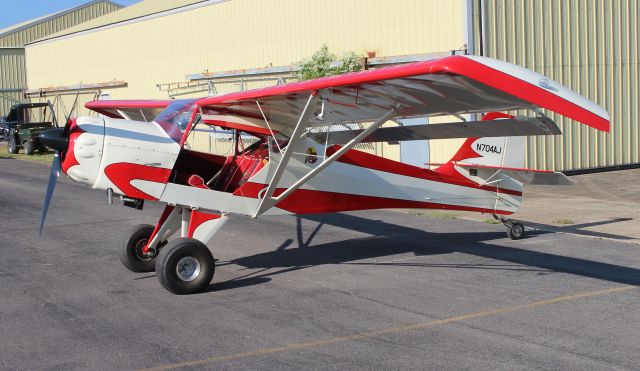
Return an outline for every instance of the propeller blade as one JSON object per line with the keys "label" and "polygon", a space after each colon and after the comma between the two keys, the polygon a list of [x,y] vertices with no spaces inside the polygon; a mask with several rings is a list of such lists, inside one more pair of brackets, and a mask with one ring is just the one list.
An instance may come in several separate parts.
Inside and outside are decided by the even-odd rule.
{"label": "propeller blade", "polygon": [[39,231],[40,236],[42,233],[46,217],[51,200],[53,195],[60,169],[60,154],[57,150],[54,155],[54,159],[52,165],[46,193],[43,207],[40,220]]}

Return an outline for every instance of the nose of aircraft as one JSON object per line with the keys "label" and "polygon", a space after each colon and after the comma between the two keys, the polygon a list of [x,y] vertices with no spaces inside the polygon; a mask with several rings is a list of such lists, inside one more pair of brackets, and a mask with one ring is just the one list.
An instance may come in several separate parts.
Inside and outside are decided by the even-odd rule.
{"label": "nose of aircraft", "polygon": [[63,172],[78,182],[93,185],[99,172],[102,145],[104,138],[104,120],[94,117],[83,117],[67,121],[66,127],[47,130],[38,135],[43,145],[55,150],[54,159],[51,168],[40,223],[40,234],[42,231],[46,216],[59,174]]}
{"label": "nose of aircraft", "polygon": [[46,146],[56,151],[60,152],[64,152],[67,150],[69,143],[69,139],[68,135],[64,135],[64,128],[56,128],[54,129],[46,130],[39,135],[41,142]]}
{"label": "nose of aircraft", "polygon": [[52,129],[42,132],[39,136],[42,143],[48,147],[55,150],[54,160],[51,167],[47,189],[45,194],[45,198],[40,220],[39,231],[41,235],[43,229],[47,213],[55,187],[60,168],[60,153],[66,151],[69,143],[69,139],[62,128],[55,128],[57,129]]}

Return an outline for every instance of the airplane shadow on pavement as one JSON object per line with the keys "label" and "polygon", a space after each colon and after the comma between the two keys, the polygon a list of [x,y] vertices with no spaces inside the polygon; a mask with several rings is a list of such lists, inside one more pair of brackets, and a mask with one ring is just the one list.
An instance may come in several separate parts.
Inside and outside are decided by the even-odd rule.
{"label": "airplane shadow on pavement", "polygon": [[[212,284],[206,292],[225,290],[264,283],[270,281],[272,276],[316,266],[328,264],[345,264],[379,266],[444,267],[448,268],[514,270],[566,273],[630,285],[640,285],[640,269],[633,268],[590,260],[553,254],[501,245],[496,245],[486,242],[505,238],[505,232],[433,233],[413,228],[365,218],[349,214],[326,214],[322,215],[307,215],[302,218],[320,223],[304,240],[300,217],[297,224],[297,242],[289,239],[275,250],[236,259],[219,265],[232,264],[258,270],[243,276],[237,277],[231,280]],[[399,262],[372,262],[363,260],[406,253],[411,252],[418,256],[445,254],[456,252],[502,261],[510,264],[450,264]],[[336,226],[371,235],[366,237],[311,246],[312,240],[324,225]],[[527,232],[529,237],[553,233],[539,230]]]}

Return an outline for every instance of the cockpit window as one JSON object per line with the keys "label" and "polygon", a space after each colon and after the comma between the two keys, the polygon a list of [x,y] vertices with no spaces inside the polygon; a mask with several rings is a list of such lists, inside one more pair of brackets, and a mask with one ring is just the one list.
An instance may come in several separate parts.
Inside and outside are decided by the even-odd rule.
{"label": "cockpit window", "polygon": [[174,101],[153,120],[160,125],[165,132],[176,142],[180,143],[187,125],[195,108],[195,101],[198,99],[183,99]]}

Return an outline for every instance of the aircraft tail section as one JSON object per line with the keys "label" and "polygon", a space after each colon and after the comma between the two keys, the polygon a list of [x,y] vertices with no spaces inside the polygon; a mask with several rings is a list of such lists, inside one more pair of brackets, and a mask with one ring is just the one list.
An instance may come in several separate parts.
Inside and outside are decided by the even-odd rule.
{"label": "aircraft tail section", "polygon": [[[520,169],[524,167],[525,143],[526,137],[486,137],[484,138],[467,138],[459,149],[449,161],[435,170],[436,172],[462,180],[471,181],[488,190],[495,192],[494,209],[496,213],[513,213],[521,206],[523,183],[503,172],[503,168]],[[492,112],[485,115],[482,119],[484,121],[514,117],[503,113]]]}
{"label": "aircraft tail section", "polygon": [[[447,164],[445,164],[434,170],[438,173],[460,179],[469,180],[487,189],[491,189],[496,193],[495,212],[505,211],[515,212],[521,203],[523,184],[554,185],[569,185],[573,183],[562,173],[551,171],[529,169],[525,168],[525,136],[504,137],[468,138]],[[514,117],[503,113],[492,112],[483,117],[482,121],[510,118]]]}
{"label": "aircraft tail section", "polygon": [[[449,162],[497,167],[520,168],[524,168],[525,162],[525,143],[526,137],[521,136],[517,137],[498,137],[476,138],[468,138],[452,158]],[[513,116],[496,112],[492,112],[485,115],[482,119],[482,121],[494,120],[504,118],[513,118]]]}

